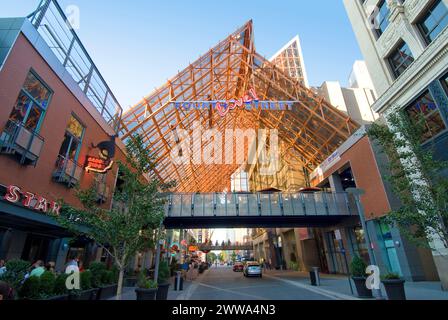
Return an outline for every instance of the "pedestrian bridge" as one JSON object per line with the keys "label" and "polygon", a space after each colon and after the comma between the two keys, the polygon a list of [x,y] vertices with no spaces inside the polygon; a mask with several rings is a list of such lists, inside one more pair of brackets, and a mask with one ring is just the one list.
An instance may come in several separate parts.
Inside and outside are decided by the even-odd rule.
{"label": "pedestrian bridge", "polygon": [[320,192],[318,193],[182,193],[176,193],[169,195],[165,210],[165,217],[164,224],[167,229],[187,228],[191,229],[198,228],[249,228],[256,227],[265,228],[276,227],[280,228],[293,227],[326,227],[335,225],[345,221],[357,219],[358,211],[354,199],[348,193],[332,193]]}
{"label": "pedestrian bridge", "polygon": [[252,242],[247,242],[249,243],[239,244],[226,244],[222,245],[204,244],[199,244],[198,247],[200,251],[251,251],[253,250],[253,246]]}

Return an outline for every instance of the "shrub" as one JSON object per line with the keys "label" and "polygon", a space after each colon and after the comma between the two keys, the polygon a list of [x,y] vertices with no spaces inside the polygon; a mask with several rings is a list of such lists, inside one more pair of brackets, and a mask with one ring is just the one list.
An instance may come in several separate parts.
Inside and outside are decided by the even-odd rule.
{"label": "shrub", "polygon": [[27,299],[36,300],[40,298],[40,278],[35,276],[32,276],[25,280],[19,291],[19,297],[23,299]]}
{"label": "shrub", "polygon": [[297,262],[290,262],[289,264],[289,268],[294,271],[299,271],[300,267],[299,269],[299,263]]}
{"label": "shrub", "polygon": [[90,270],[86,270],[80,274],[80,279],[81,289],[84,290],[88,290],[92,288],[92,273]]}
{"label": "shrub", "polygon": [[54,288],[54,294],[59,295],[63,295],[68,293],[68,290],[66,286],[66,281],[68,277],[68,275],[64,273],[62,273],[56,277]]}
{"label": "shrub", "polygon": [[106,271],[106,267],[104,263],[98,262],[93,262],[92,264],[91,262],[89,269],[92,273],[91,285],[95,288],[97,288],[101,287],[103,283],[102,281],[103,277],[103,273]]}
{"label": "shrub", "polygon": [[356,255],[352,260],[351,264],[350,265],[350,271],[352,276],[357,277],[365,277],[366,275],[366,271],[367,265],[364,261],[363,259]]}
{"label": "shrub", "polygon": [[54,274],[51,272],[48,271],[44,272],[40,278],[40,283],[39,288],[40,292],[43,297],[51,297],[54,293],[56,278]]}
{"label": "shrub", "polygon": [[400,280],[401,278],[399,274],[395,273],[387,273],[387,274],[383,276],[383,280]]}
{"label": "shrub", "polygon": [[29,262],[22,260],[11,260],[6,263],[6,271],[2,274],[1,280],[8,283],[17,293],[23,281],[31,266]]}
{"label": "shrub", "polygon": [[102,285],[109,285],[114,283],[114,276],[113,272],[109,270],[105,270],[104,272],[103,270],[101,281]]}
{"label": "shrub", "polygon": [[170,269],[167,261],[161,261],[159,265],[158,282],[159,284],[164,283],[165,283],[169,280],[170,276]]}
{"label": "shrub", "polygon": [[154,289],[158,287],[157,283],[154,281],[149,279],[145,276],[144,272],[141,272],[138,277],[138,281],[137,286],[142,289]]}

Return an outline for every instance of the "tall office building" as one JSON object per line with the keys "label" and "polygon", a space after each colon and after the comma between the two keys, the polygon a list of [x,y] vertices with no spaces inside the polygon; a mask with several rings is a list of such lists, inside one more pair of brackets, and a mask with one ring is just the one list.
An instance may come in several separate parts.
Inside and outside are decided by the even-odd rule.
{"label": "tall office building", "polygon": [[297,35],[273,56],[269,61],[273,63],[283,71],[287,73],[291,77],[298,80],[304,87],[309,87],[309,85],[305,65],[302,50],[299,36]]}
{"label": "tall office building", "polygon": [[[438,159],[448,160],[448,21],[448,0],[365,0],[361,1],[343,0],[374,85],[379,97],[373,106],[373,110],[386,118],[391,114],[401,112],[412,118],[422,115],[426,122],[427,131],[424,137],[424,146],[432,145]],[[444,288],[448,290],[448,251],[440,237],[430,234],[434,260]],[[414,193],[417,199],[421,197],[423,188],[422,180],[413,175],[408,178],[416,187]],[[446,171],[439,174],[447,175]]]}

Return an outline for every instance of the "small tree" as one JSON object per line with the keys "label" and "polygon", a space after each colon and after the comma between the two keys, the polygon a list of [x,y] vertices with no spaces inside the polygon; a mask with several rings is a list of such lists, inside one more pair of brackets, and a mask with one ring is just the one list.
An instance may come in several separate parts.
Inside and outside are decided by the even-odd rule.
{"label": "small tree", "polygon": [[[115,190],[114,201],[116,205],[110,210],[101,209],[97,204],[96,190],[93,186],[86,190],[77,189],[77,196],[83,206],[82,210],[68,206],[64,206],[63,214],[57,219],[61,224],[76,234],[86,236],[93,240],[106,251],[114,260],[119,270],[117,296],[121,295],[125,270],[128,266],[131,258],[138,252],[150,248],[154,248],[156,243],[162,232],[161,227],[164,216],[164,198],[161,192],[172,186],[163,184],[153,177],[146,180],[144,176],[150,177],[150,173],[154,168],[153,157],[145,147],[140,136],[136,135],[129,139],[126,145],[127,150],[126,163],[118,162],[122,183],[120,187]],[[85,228],[80,228],[81,224]]]}
{"label": "small tree", "polygon": [[442,170],[448,168],[448,162],[435,160],[432,147],[422,148],[422,139],[428,131],[422,115],[416,120],[410,118],[401,113],[395,113],[387,117],[388,125],[373,124],[369,130],[368,134],[381,145],[388,159],[386,167],[387,175],[385,179],[390,182],[394,192],[401,201],[401,207],[393,211],[385,218],[385,222],[391,225],[397,225],[402,233],[414,244],[428,248],[428,239],[434,236],[438,238],[448,247],[448,236],[446,225],[448,218],[448,180],[441,175]]}

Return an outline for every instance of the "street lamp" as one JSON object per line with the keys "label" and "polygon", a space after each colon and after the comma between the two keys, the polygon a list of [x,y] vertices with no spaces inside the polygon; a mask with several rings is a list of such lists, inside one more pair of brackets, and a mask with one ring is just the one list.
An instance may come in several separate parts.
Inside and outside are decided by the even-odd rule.
{"label": "street lamp", "polygon": [[[345,190],[349,194],[353,195],[358,211],[360,219],[361,225],[365,232],[365,239],[367,246],[370,263],[372,265],[377,266],[375,254],[372,247],[372,243],[365,219],[365,213],[364,208],[360,200],[360,196],[365,194],[365,190],[357,188],[349,188]],[[376,289],[374,288],[375,296],[380,299],[382,298],[382,294],[381,289]]]}

